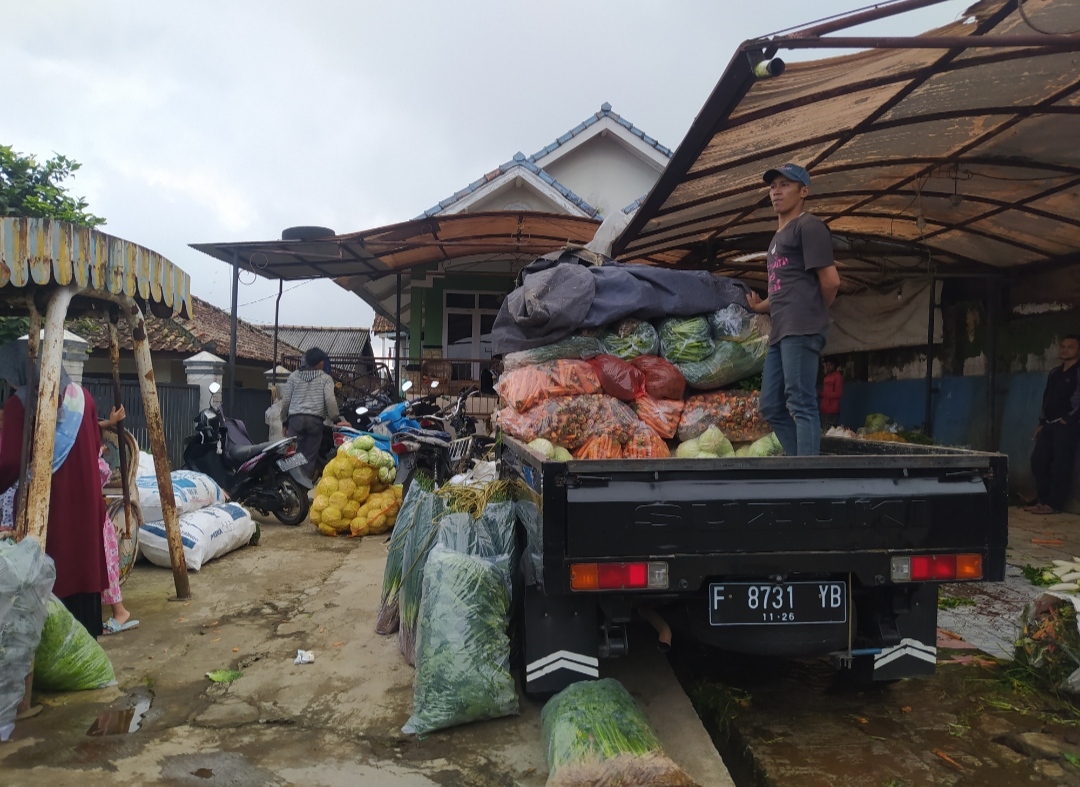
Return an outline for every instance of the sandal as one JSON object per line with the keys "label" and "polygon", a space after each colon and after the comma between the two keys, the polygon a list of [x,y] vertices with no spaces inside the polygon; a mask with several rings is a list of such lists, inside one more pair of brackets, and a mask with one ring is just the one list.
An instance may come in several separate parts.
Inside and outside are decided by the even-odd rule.
{"label": "sandal", "polygon": [[139,620],[130,619],[123,624],[118,623],[114,618],[110,617],[103,625],[103,633],[107,635],[116,634],[128,630],[139,627]]}

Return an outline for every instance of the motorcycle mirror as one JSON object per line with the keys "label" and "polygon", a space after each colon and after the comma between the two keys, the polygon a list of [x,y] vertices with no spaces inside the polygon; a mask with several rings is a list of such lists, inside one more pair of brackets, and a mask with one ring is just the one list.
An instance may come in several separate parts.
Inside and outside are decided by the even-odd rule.
{"label": "motorcycle mirror", "polygon": [[211,394],[216,394],[221,391],[221,386],[218,382],[214,381],[209,384],[208,388]]}
{"label": "motorcycle mirror", "polygon": [[360,406],[355,409],[355,415],[362,416],[368,413],[369,411],[367,407]]}
{"label": "motorcycle mirror", "polygon": [[413,384],[411,380],[406,380],[401,386],[402,392],[406,392],[412,388]]}
{"label": "motorcycle mirror", "polygon": [[439,387],[439,381],[437,380],[432,380],[430,383],[430,388],[435,389]]}

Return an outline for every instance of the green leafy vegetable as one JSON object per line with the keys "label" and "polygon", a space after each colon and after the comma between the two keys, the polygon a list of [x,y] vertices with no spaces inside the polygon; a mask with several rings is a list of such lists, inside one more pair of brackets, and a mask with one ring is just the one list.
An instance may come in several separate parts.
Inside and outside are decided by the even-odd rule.
{"label": "green leafy vegetable", "polygon": [[1050,567],[1036,567],[1029,565],[1025,565],[1022,569],[1023,574],[1033,585],[1046,587],[1055,584],[1059,581],[1052,572]]}
{"label": "green leafy vegetable", "polygon": [[704,361],[714,350],[714,343],[711,337],[709,323],[705,316],[698,316],[687,318],[667,318],[660,323],[659,334],[661,356],[674,363]]}
{"label": "green leafy vegetable", "polygon": [[616,323],[599,338],[606,353],[627,361],[642,355],[655,355],[659,348],[659,338],[656,329],[646,321],[629,318]]}
{"label": "green leafy vegetable", "polygon": [[768,336],[741,341],[719,341],[713,351],[706,357],[696,362],[682,362],[676,364],[691,388],[710,390],[734,384],[748,377],[754,376],[762,371],[768,351]]}
{"label": "green leafy vegetable", "polygon": [[938,602],[938,609],[955,609],[964,606],[975,606],[976,602],[972,598],[949,596],[940,596]]}
{"label": "green leafy vegetable", "polygon": [[658,739],[642,711],[621,683],[611,678],[575,683],[558,693],[544,706],[541,715],[549,768],[548,787],[595,784],[628,785],[668,785],[672,787],[696,787],[696,783],[665,755]]}
{"label": "green leafy vegetable", "polygon": [[[510,596],[506,580],[508,575],[508,556],[492,558],[458,552],[440,543],[432,549],[425,566],[416,655],[417,669],[414,686],[414,712],[401,731],[407,734],[423,734],[467,722],[516,714],[519,710],[515,684],[509,670],[509,640],[506,629],[510,606]],[[456,514],[450,517],[469,519],[468,515]]]}
{"label": "green leafy vegetable", "polygon": [[399,630],[399,591],[401,583],[405,541],[414,524],[421,519],[435,519],[437,506],[441,513],[441,504],[433,494],[434,484],[431,478],[421,473],[417,473],[398,512],[389,546],[383,581],[380,604],[375,627],[377,633],[387,635]]}
{"label": "green leafy vegetable", "polygon": [[36,651],[34,665],[34,688],[51,691],[71,691],[95,689],[114,684],[116,680],[112,665],[104,650],[61,602],[54,597],[49,599],[47,616],[39,645]]}
{"label": "green leafy vegetable", "polygon": [[243,676],[243,674],[240,670],[218,669],[206,673],[206,677],[214,683],[229,683]]}

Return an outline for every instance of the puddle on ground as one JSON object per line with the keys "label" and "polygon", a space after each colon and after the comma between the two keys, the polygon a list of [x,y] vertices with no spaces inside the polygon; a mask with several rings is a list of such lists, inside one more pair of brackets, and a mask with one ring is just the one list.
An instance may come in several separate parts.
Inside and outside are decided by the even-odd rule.
{"label": "puddle on ground", "polygon": [[139,728],[143,718],[150,708],[152,703],[150,698],[138,698],[134,705],[119,709],[113,709],[102,712],[96,719],[87,732],[87,735],[96,737],[127,734],[136,732]]}

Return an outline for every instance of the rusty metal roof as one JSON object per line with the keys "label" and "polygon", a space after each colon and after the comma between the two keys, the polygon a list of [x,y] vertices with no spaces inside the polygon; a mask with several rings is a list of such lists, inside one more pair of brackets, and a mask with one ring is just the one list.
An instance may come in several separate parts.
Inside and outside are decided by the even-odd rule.
{"label": "rusty metal roof", "polygon": [[0,294],[31,286],[76,284],[81,287],[130,296],[149,305],[158,316],[176,314],[191,315],[190,279],[187,273],[159,254],[136,244],[90,228],[50,219],[3,217],[0,221]]}
{"label": "rusty metal roof", "polygon": [[[447,216],[428,217],[354,233],[307,240],[191,244],[193,248],[231,264],[235,252],[241,266],[269,279],[296,280],[331,277],[341,286],[356,293],[379,313],[393,322],[396,309],[397,287],[396,273],[407,274],[416,267],[451,267],[459,265],[482,267],[486,260],[519,257],[525,262],[569,244],[583,244],[591,240],[600,222],[590,218],[529,211],[503,211],[454,214]],[[409,287],[402,288],[402,323],[409,323]]]}
{"label": "rusty metal roof", "polygon": [[[825,220],[833,231],[842,275],[857,278],[861,273],[998,272],[1075,260],[1080,249],[1080,147],[1076,142],[1080,97],[1080,23],[1080,0],[1026,0],[1020,14],[1015,0],[990,0],[973,5],[965,19],[914,38],[837,38],[824,35],[885,13],[870,11],[786,35],[746,42],[740,47],[667,168],[614,246],[620,259],[708,267],[734,274],[763,270],[763,253],[777,224],[761,177],[767,169],[791,160],[810,169],[812,184],[808,209]],[[790,64],[777,77],[757,78],[753,71],[780,50],[810,47],[874,48],[838,57]],[[933,4],[910,0],[892,5],[902,10]],[[1037,29],[1070,35],[1041,35]]]}

